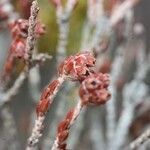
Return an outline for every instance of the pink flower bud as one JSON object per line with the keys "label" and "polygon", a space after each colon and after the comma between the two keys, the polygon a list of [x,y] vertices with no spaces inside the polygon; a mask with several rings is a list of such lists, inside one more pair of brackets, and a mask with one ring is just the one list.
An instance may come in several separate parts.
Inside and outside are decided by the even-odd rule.
{"label": "pink flower bud", "polygon": [[81,98],[81,100],[84,106],[85,105],[93,104],[96,105],[100,105],[106,103],[110,97],[110,94],[107,88],[108,88],[109,82],[109,76],[106,74],[98,73],[94,73],[90,75],[81,83],[81,85],[79,90],[79,94]]}
{"label": "pink flower bud", "polygon": [[43,100],[40,100],[36,108],[37,117],[38,116],[43,115],[48,111],[50,104],[49,100],[45,99],[41,99]]}
{"label": "pink flower bud", "polygon": [[89,52],[84,52],[86,53],[80,53],[76,55],[72,56],[69,57],[65,59],[61,65],[59,66],[58,71],[60,76],[66,75],[64,76],[66,76],[72,80],[77,80],[82,81],[90,72],[90,68],[94,66],[95,63],[95,59],[93,55]]}
{"label": "pink flower bud", "polygon": [[[19,19],[10,24],[10,28],[13,38],[26,38],[28,34],[28,26],[29,28],[28,20],[24,19]],[[35,34],[36,38],[38,38],[45,33],[45,25],[39,22],[37,22],[35,29]]]}

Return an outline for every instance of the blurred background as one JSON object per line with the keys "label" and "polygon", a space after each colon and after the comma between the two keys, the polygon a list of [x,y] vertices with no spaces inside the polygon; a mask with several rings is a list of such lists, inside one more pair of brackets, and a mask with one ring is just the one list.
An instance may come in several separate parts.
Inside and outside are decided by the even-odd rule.
{"label": "blurred background", "polygon": [[[129,144],[138,137],[145,131],[150,128],[150,18],[150,0],[79,0],[61,0],[63,9],[61,12],[57,6],[57,0],[45,0],[38,1],[40,9],[38,18],[40,22],[45,24],[46,31],[44,35],[37,40],[36,50],[40,53],[48,53],[53,59],[47,60],[38,67],[33,68],[29,73],[23,84],[9,102],[0,107],[0,150],[20,150],[24,149],[33,127],[36,116],[35,112],[35,108],[44,87],[57,76],[57,67],[66,56],[85,50],[93,51],[96,57],[96,70],[101,72],[110,74],[111,83],[110,86],[111,98],[107,104],[103,106],[93,106],[85,108],[80,115],[71,129],[69,137],[67,141],[68,149],[75,150],[118,150],[129,149]],[[65,116],[69,109],[74,107],[78,100],[78,84],[67,81],[63,85],[58,93],[50,110],[47,115],[43,135],[36,149],[41,150],[46,150],[50,149],[54,141],[58,124]],[[28,19],[30,15],[31,0],[0,0],[0,73],[3,74],[5,65],[7,61],[9,50],[13,39],[10,31],[9,24],[19,18]],[[22,71],[24,67],[23,62],[17,59],[13,68],[7,84],[1,84],[0,93],[1,100],[4,93],[11,88]],[[150,150],[150,139],[135,149],[144,150]]]}

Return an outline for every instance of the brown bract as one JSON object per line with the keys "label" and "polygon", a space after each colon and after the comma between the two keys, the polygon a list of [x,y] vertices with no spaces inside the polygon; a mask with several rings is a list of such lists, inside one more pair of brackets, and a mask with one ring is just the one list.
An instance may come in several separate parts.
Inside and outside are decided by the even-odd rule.
{"label": "brown bract", "polygon": [[86,53],[80,53],[76,55],[72,56],[69,57],[65,59],[61,65],[60,65],[58,69],[59,75],[60,76],[64,75],[71,79],[72,80],[77,80],[81,81],[86,78],[86,77],[90,72],[91,67],[93,67],[95,63],[95,59],[92,53],[88,52],[84,52]]}
{"label": "brown bract", "polygon": [[98,73],[94,73],[90,75],[81,83],[81,85],[79,90],[79,94],[81,98],[81,100],[83,105],[90,105],[88,104],[100,105],[106,103],[110,97],[110,94],[108,90],[109,82],[109,75],[107,74]]}

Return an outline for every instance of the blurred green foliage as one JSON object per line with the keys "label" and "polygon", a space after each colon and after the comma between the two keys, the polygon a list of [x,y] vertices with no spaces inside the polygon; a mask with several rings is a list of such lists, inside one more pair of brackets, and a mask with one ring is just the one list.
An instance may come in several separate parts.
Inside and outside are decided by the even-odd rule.
{"label": "blurred green foliage", "polygon": [[[43,51],[47,51],[51,53],[54,53],[56,49],[58,36],[58,27],[56,21],[55,9],[53,5],[47,0],[43,1],[39,1],[40,9],[41,7],[40,16],[41,20],[46,24],[47,33],[46,34],[43,38],[40,39],[39,43],[39,49]],[[81,35],[82,27],[86,14],[86,1],[82,1],[84,0],[80,1],[79,2],[77,6],[73,12],[70,21],[70,28],[68,42],[67,51],[69,54],[78,51],[79,47],[80,47]]]}

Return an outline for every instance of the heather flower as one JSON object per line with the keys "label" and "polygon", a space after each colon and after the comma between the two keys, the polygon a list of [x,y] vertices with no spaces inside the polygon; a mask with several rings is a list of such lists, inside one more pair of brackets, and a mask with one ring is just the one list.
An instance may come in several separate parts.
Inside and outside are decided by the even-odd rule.
{"label": "heather flower", "polygon": [[60,76],[66,75],[64,76],[66,76],[72,80],[77,80],[82,81],[89,73],[90,75],[91,67],[93,67],[95,63],[95,59],[93,55],[89,52],[84,52],[86,53],[80,53],[76,55],[72,56],[69,57],[65,59],[63,63],[59,66],[58,71]]}
{"label": "heather flower", "polygon": [[92,73],[94,74],[89,75],[81,84],[79,91],[79,96],[80,94],[81,100],[83,105],[90,105],[88,104],[100,105],[106,103],[110,97],[110,94],[107,88],[108,88],[109,84],[109,78],[108,74],[96,73]]}
{"label": "heather flower", "polygon": [[[19,19],[10,24],[10,28],[13,38],[17,38],[15,37],[21,38],[25,38],[25,40],[28,34],[28,30],[29,24],[28,20],[23,19]],[[35,34],[36,38],[38,38],[45,33],[45,25],[39,22],[37,22],[35,29]]]}

